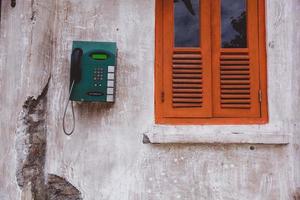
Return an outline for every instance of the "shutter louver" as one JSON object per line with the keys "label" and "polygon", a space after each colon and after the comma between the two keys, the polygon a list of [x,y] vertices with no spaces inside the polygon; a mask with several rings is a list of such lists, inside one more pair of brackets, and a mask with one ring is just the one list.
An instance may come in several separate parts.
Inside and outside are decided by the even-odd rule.
{"label": "shutter louver", "polygon": [[222,52],[220,60],[220,71],[221,97],[220,95],[221,108],[246,109],[251,109],[250,82],[250,70],[249,66],[250,62],[249,60],[249,56],[247,52],[236,53],[228,52]]}
{"label": "shutter louver", "polygon": [[255,51],[248,52],[250,51],[247,49],[222,49],[219,54],[218,58],[215,62],[215,77],[214,82],[216,86],[214,93],[214,116],[219,117],[260,117],[260,105],[258,97],[259,91],[259,79],[258,64]]}
{"label": "shutter louver", "polygon": [[203,95],[202,91],[203,87],[202,82],[202,57],[200,52],[177,52],[175,51],[173,55],[172,78],[172,103],[174,108],[202,107],[202,102]]}

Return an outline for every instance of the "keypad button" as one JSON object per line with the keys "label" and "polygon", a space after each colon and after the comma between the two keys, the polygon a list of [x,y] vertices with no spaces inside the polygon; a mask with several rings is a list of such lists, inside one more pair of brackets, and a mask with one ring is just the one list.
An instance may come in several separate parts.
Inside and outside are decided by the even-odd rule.
{"label": "keypad button", "polygon": [[112,81],[108,81],[107,84],[108,87],[114,87],[114,82]]}
{"label": "keypad button", "polygon": [[108,66],[108,72],[113,73],[115,72],[115,66]]}

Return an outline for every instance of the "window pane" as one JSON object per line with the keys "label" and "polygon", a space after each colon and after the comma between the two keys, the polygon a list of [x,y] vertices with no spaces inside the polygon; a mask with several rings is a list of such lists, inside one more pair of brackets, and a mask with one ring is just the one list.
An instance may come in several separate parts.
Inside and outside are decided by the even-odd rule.
{"label": "window pane", "polygon": [[199,47],[199,0],[174,0],[174,26],[175,34],[174,32],[175,42],[175,47]]}
{"label": "window pane", "polygon": [[246,0],[222,0],[221,10],[222,24],[222,47],[225,48],[246,48],[247,46],[247,29]]}

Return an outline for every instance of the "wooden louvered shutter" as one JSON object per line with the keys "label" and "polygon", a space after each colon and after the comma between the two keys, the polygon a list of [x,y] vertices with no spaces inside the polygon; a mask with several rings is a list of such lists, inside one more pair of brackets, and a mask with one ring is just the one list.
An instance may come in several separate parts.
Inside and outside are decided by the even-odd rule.
{"label": "wooden louvered shutter", "polygon": [[221,10],[220,12],[221,4],[221,0],[214,0],[213,3],[214,10],[213,15],[213,39],[212,43],[213,53],[212,57],[213,63],[213,98],[214,102],[213,107],[213,113],[214,117],[260,117],[260,100],[259,96],[260,90],[259,65],[258,56],[259,58],[258,25],[258,0],[247,0],[247,7],[247,44],[247,48],[221,48]]}
{"label": "wooden louvered shutter", "polygon": [[211,62],[210,39],[210,28],[203,29],[201,26],[210,27],[209,10],[210,10],[209,1],[200,1],[202,3],[199,9],[201,9],[200,14],[201,23],[200,32],[200,47],[186,48],[174,48],[174,0],[165,0],[163,3],[163,64],[163,92],[164,100],[163,113],[164,117],[211,117],[211,102],[212,104],[211,95]]}

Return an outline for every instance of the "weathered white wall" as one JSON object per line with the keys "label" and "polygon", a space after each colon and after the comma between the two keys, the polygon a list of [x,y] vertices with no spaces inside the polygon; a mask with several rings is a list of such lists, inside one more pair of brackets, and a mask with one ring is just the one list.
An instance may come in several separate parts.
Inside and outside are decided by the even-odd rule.
{"label": "weathered white wall", "polygon": [[293,144],[292,148],[293,152],[294,176],[295,186],[299,188],[300,186],[300,129],[299,125],[300,117],[300,97],[299,99],[300,93],[300,87],[299,89],[300,81],[299,65],[300,63],[300,50],[299,46],[300,42],[300,35],[299,31],[300,25],[300,1],[298,0],[293,3],[293,17],[292,22],[293,26],[291,38],[287,38],[288,41],[292,43],[291,47],[292,51],[291,58],[292,58],[292,62],[291,66],[293,66],[292,71],[292,75],[291,79],[292,83],[292,90],[291,105],[293,108],[292,117],[293,131]]}
{"label": "weathered white wall", "polygon": [[[130,200],[159,199],[213,200],[218,199],[231,200],[284,200],[293,199],[295,188],[300,186],[300,137],[299,132],[300,112],[300,73],[298,69],[300,64],[300,35],[298,31],[300,23],[300,0],[267,0],[267,23],[269,106],[270,124],[255,126],[154,126],[154,27],[155,21],[154,0],[101,0],[70,0],[58,1],[36,0],[19,1],[16,9],[9,8],[9,3],[5,1],[2,9],[0,59],[0,90],[5,95],[0,95],[1,126],[0,153],[0,199],[20,199],[20,192],[17,187],[15,178],[16,158],[14,133],[18,114],[27,96],[37,96],[44,86],[50,72],[52,76],[48,96],[48,112],[47,123],[48,135],[47,172],[59,175],[67,179],[82,192],[83,198],[89,200],[108,199],[113,200],[126,199]],[[118,69],[117,102],[111,107],[95,104],[76,104],[76,132],[71,138],[63,135],[61,124],[64,107],[68,97],[70,51],[73,40],[117,41],[119,50]],[[154,127],[156,132],[169,133],[185,133],[202,134],[235,132],[249,134],[255,133],[264,134],[270,133],[291,135],[291,145],[254,145],[256,150],[250,150],[248,145],[210,144],[188,145],[142,145],[142,134],[151,131]],[[30,20],[33,8],[34,12],[34,20]]]}
{"label": "weathered white wall", "polygon": [[41,92],[46,83],[52,68],[52,40],[55,11],[55,1],[42,0],[40,1],[29,0],[17,1],[17,6],[11,9],[9,0],[2,0],[0,35],[0,89],[1,93],[0,98],[0,164],[0,200],[11,200],[20,199],[21,193],[17,186],[16,177],[16,168],[17,162],[15,145],[16,139],[15,135],[19,113],[21,112],[24,102],[28,96],[32,96],[37,97]]}

